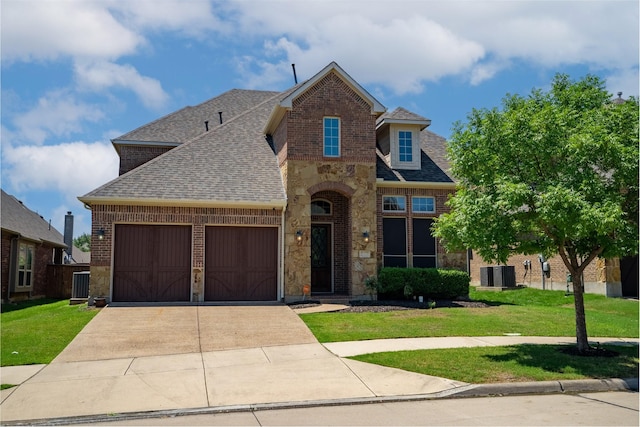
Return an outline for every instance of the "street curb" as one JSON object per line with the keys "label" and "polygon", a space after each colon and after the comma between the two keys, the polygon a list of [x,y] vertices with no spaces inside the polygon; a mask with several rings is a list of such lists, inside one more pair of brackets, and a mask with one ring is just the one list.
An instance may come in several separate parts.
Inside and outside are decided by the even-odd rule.
{"label": "street curb", "polygon": [[638,391],[638,378],[621,379],[617,378],[612,378],[608,379],[598,379],[576,380],[511,383],[482,384],[463,387],[463,390],[455,392],[448,397],[479,397],[530,394],[582,393],[589,392],[624,391]]}
{"label": "street curb", "polygon": [[615,377],[609,379],[600,379],[506,383],[468,385],[435,393],[411,395],[337,399],[317,400],[311,401],[249,404],[183,409],[92,415],[32,420],[3,421],[2,426],[43,425],[69,425],[157,418],[173,418],[182,416],[263,411],[285,409],[295,409],[328,406],[338,406],[366,404],[404,402],[443,399],[469,398],[531,394],[573,394],[597,392],[622,391],[633,391],[638,392],[639,378],[620,379]]}

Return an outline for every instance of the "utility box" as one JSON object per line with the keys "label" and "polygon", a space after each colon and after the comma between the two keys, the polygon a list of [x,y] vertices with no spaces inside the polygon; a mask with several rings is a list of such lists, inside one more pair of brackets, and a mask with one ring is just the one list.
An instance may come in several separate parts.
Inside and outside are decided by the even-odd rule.
{"label": "utility box", "polygon": [[493,286],[502,287],[515,287],[516,285],[515,266],[493,266]]}
{"label": "utility box", "polygon": [[486,287],[490,286],[494,286],[494,272],[493,267],[480,267],[480,278],[481,286]]}

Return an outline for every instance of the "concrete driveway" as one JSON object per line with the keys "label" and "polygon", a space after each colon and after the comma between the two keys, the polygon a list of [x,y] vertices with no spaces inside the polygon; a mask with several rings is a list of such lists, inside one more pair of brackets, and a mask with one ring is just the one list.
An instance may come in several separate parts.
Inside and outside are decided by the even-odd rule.
{"label": "concrete driveway", "polygon": [[319,343],[304,323],[290,308],[284,305],[254,305],[250,306],[112,306],[104,308],[77,336],[52,363],[86,361],[192,353],[202,353],[225,350]]}
{"label": "concrete driveway", "polygon": [[257,404],[291,404],[332,401],[337,402],[393,396],[439,393],[466,385],[457,382],[341,358],[333,354],[317,341],[302,321],[289,307],[282,305],[259,306],[181,306],[107,307],[98,314],[51,364],[39,367],[16,387],[1,391],[0,420],[4,425],[52,418],[57,424],[69,424],[72,417],[99,417],[108,414],[146,413],[150,411],[186,411],[207,408],[248,408]]}

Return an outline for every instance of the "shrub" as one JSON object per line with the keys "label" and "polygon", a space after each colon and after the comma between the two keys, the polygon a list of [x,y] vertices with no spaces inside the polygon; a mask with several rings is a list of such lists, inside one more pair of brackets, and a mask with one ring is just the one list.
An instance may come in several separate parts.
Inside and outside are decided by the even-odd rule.
{"label": "shrub", "polygon": [[456,270],[446,270],[431,268],[409,268],[387,267],[380,270],[378,277],[377,289],[380,299],[393,299],[420,295],[428,299],[451,299],[468,296],[470,279],[467,273]]}

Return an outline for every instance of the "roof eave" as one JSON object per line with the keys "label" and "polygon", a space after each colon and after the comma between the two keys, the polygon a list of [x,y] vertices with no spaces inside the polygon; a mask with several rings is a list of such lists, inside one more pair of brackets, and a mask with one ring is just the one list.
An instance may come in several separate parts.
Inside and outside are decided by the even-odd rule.
{"label": "roof eave", "polygon": [[386,125],[394,124],[409,125],[420,125],[420,132],[426,128],[431,125],[431,120],[427,119],[428,120],[405,120],[401,119],[385,118],[380,121],[376,126],[376,130],[380,129]]}
{"label": "roof eave", "polygon": [[388,181],[381,178],[377,178],[376,183],[377,188],[409,188],[436,189],[444,189],[453,190],[457,189],[457,183],[453,182],[436,182],[414,181]]}
{"label": "roof eave", "polygon": [[98,205],[111,205],[144,206],[200,207],[223,208],[249,208],[268,209],[273,208],[284,209],[287,204],[286,199],[275,199],[267,201],[244,201],[222,200],[205,200],[183,199],[168,199],[146,198],[129,198],[99,197],[91,196],[89,197],[77,197],[80,201],[89,206]]}

